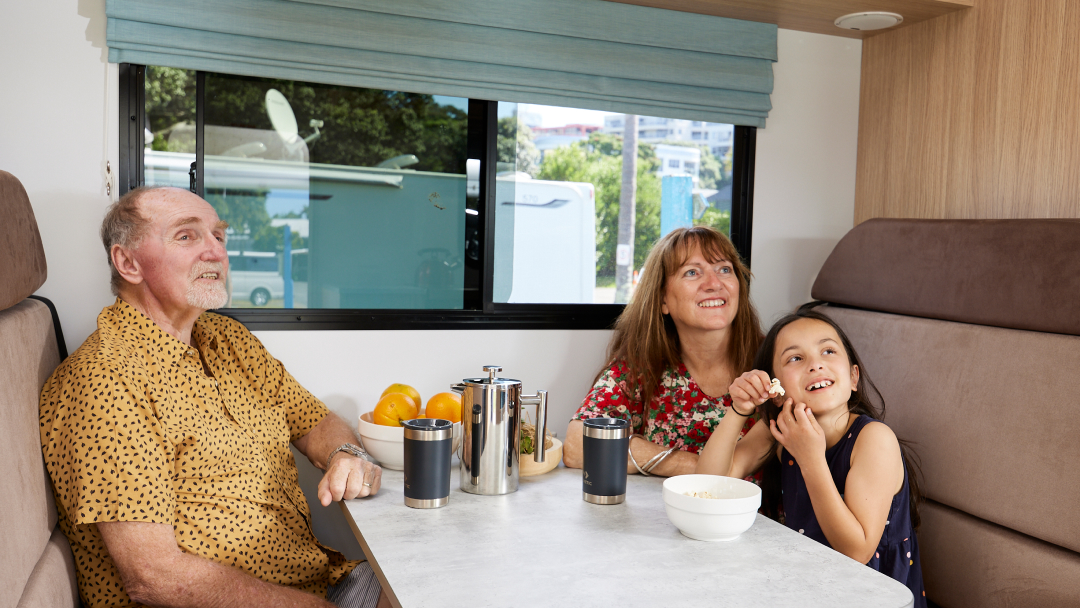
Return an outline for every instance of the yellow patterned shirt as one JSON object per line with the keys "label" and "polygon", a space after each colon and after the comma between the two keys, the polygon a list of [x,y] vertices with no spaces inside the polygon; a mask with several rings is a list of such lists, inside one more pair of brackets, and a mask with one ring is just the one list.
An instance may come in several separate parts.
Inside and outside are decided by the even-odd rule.
{"label": "yellow patterned shirt", "polygon": [[96,522],[133,521],[173,525],[177,543],[183,551],[243,570],[263,580],[324,595],[327,585],[335,583],[353,566],[338,553],[320,546],[311,532],[309,507],[298,485],[297,470],[289,445],[315,427],[327,413],[326,407],[302,387],[242,324],[217,314],[205,313],[195,323],[192,335],[196,348],[180,342],[120,298],[98,316],[98,329],[54,372],[43,388],[40,401],[40,429],[44,458],[52,481],[61,527],[72,546],[83,604],[89,608],[133,605],[97,529]]}

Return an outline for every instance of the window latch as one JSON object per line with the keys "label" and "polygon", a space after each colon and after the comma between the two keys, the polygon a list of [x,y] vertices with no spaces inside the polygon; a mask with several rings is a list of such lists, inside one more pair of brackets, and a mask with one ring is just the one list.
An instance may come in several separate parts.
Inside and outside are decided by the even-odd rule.
{"label": "window latch", "polygon": [[191,192],[197,194],[196,183],[196,168],[197,162],[192,162],[190,166],[189,173],[189,188]]}

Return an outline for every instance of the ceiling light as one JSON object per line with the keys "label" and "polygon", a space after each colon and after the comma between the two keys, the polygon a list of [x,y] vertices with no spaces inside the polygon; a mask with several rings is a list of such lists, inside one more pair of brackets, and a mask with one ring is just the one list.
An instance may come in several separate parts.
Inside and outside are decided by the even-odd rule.
{"label": "ceiling light", "polygon": [[864,31],[884,29],[897,25],[903,21],[903,17],[895,13],[878,11],[847,14],[838,18],[834,23],[837,27],[859,31]]}

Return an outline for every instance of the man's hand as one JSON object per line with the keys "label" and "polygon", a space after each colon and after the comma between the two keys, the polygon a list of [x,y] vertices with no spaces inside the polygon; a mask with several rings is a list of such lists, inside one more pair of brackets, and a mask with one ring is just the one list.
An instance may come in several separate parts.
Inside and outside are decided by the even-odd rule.
{"label": "man's hand", "polygon": [[327,459],[338,448],[347,443],[358,444],[359,442],[354,432],[339,416],[331,412],[304,436],[293,442],[294,446],[309,459],[313,465],[326,471],[318,487],[318,495],[322,506],[328,506],[333,501],[363,497],[376,494],[381,484],[381,468],[373,463],[343,451],[336,452],[328,464]]}
{"label": "man's hand", "polygon": [[318,488],[318,496],[322,505],[327,507],[333,501],[339,501],[344,499],[361,498],[377,493],[381,484],[381,467],[361,458],[355,456],[346,452],[339,452],[332,457],[329,468],[321,479]]}

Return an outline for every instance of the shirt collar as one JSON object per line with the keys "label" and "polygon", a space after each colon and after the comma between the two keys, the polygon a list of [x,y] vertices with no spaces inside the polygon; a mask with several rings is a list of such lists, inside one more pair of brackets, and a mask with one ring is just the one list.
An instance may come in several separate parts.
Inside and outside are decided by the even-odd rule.
{"label": "shirt collar", "polygon": [[[160,344],[160,355],[170,360],[180,360],[192,349],[191,345],[184,343],[162,329],[159,325],[118,296],[113,305],[106,308],[99,320],[99,329],[107,322],[110,329],[117,332],[125,339]],[[199,350],[217,349],[217,336],[206,327],[205,312],[196,321],[192,330],[193,340]],[[109,319],[105,319],[105,313],[109,313]]]}

